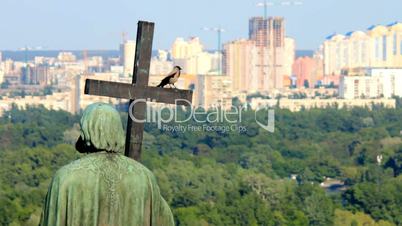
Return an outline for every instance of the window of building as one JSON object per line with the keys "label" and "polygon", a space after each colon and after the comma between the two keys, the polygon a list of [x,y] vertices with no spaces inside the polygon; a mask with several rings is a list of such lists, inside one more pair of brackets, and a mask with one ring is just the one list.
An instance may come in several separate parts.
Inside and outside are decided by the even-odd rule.
{"label": "window of building", "polygon": [[379,40],[378,36],[375,40],[375,58],[378,60],[380,57],[380,51],[379,46],[380,48]]}
{"label": "window of building", "polygon": [[400,53],[402,56],[402,38],[400,38]]}
{"label": "window of building", "polygon": [[342,60],[341,56],[342,58],[341,53],[341,48],[340,43],[337,43],[336,48],[336,68],[339,69],[341,68],[341,58]]}
{"label": "window of building", "polygon": [[358,43],[359,45],[358,41],[354,41],[353,44],[353,50],[352,48],[353,54],[353,60],[351,61],[355,62],[359,62],[360,64],[361,60],[359,58],[359,47]]}
{"label": "window of building", "polygon": [[366,62],[366,42],[364,41],[362,41],[361,46],[361,60],[362,62]]}
{"label": "window of building", "polygon": [[393,38],[393,54],[396,55],[397,55],[397,34],[395,31]]}
{"label": "window of building", "polygon": [[370,97],[371,96],[370,93],[370,81],[371,81],[369,77],[367,80],[366,78],[365,91],[365,95],[366,97]]}
{"label": "window of building", "polygon": [[347,46],[345,46],[343,51],[344,65],[345,66],[349,66],[349,52]]}
{"label": "window of building", "polygon": [[359,98],[359,80],[355,79],[357,80],[354,80],[354,98]]}
{"label": "window of building", "polygon": [[386,61],[387,59],[387,42],[386,38],[387,39],[386,35],[383,35],[383,44],[382,42],[383,46],[383,61]]}

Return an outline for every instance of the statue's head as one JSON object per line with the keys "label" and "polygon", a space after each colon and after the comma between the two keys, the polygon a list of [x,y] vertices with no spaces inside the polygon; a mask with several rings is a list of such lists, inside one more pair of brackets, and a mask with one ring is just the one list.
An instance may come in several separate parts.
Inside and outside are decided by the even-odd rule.
{"label": "statue's head", "polygon": [[119,114],[115,108],[108,104],[102,103],[95,103],[90,105],[84,110],[83,115],[80,122],[81,130],[81,134],[78,140],[76,145],[76,149],[81,152],[94,152],[98,151],[119,152],[124,149],[125,141],[125,137],[124,132]]}

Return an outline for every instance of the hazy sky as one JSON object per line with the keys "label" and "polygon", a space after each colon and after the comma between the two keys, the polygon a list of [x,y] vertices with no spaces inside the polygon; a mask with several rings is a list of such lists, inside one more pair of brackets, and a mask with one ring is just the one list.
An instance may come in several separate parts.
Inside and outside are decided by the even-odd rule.
{"label": "hazy sky", "polygon": [[[135,38],[137,20],[146,20],[156,22],[154,41],[154,49],[168,49],[176,37],[199,36],[204,44],[208,49],[215,49],[217,44],[216,33],[203,31],[202,27],[213,27],[220,26],[227,30],[223,35],[223,41],[246,38],[248,33],[248,19],[252,16],[263,16],[263,9],[256,6],[259,0],[112,0],[0,0],[0,50],[13,50],[26,46],[42,46],[48,49],[117,49],[121,39],[121,32],[126,31],[131,39]],[[297,49],[316,49],[328,35],[335,32],[344,33],[353,30],[364,30],[372,24],[386,24],[396,21],[402,21],[402,0],[303,0],[303,6],[279,6],[282,0],[272,0],[279,5],[268,8],[268,16],[284,16],[286,20],[287,35],[296,39]]]}

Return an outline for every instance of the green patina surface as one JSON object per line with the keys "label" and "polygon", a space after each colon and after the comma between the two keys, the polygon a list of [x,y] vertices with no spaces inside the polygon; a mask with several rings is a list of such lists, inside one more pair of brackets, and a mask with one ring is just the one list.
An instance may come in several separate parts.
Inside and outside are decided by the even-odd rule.
{"label": "green patina surface", "polygon": [[123,150],[125,145],[125,136],[120,117],[117,111],[113,107],[108,104],[100,103],[95,103],[88,106],[85,110],[82,117],[80,122],[81,128],[81,135],[82,139],[86,141],[88,146],[92,143],[97,149],[110,151],[111,152],[119,152]]}
{"label": "green patina surface", "polygon": [[124,133],[118,112],[110,104],[96,103],[87,107],[81,120],[81,137],[89,148],[92,144],[97,152],[90,154],[63,167],[57,171],[50,184],[42,214],[40,225],[45,226],[133,226],[174,225],[173,217],[170,209],[165,200],[161,197],[159,189],[154,176],[146,167],[132,159],[123,156],[120,152],[124,147]]}
{"label": "green patina surface", "polygon": [[159,188],[153,175],[146,167],[135,161],[120,154],[107,152],[99,152],[90,154],[63,167],[57,171],[50,185],[46,199],[45,207],[42,214],[40,225],[49,226],[72,225],[70,226],[87,225],[129,226],[132,225],[174,225],[172,214],[167,204],[160,194]]}

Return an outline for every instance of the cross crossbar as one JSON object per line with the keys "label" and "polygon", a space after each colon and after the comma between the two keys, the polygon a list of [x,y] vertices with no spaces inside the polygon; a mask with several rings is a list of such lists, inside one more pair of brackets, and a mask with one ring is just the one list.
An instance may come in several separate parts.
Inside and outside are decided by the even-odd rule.
{"label": "cross crossbar", "polygon": [[171,104],[184,105],[188,106],[191,105],[192,97],[192,91],[188,90],[183,90],[167,88],[163,88],[144,86],[140,86],[136,84],[132,84],[115,82],[105,81],[99,80],[87,79],[85,85],[85,94],[118,98],[129,99],[141,99],[150,100],[156,102]]}

